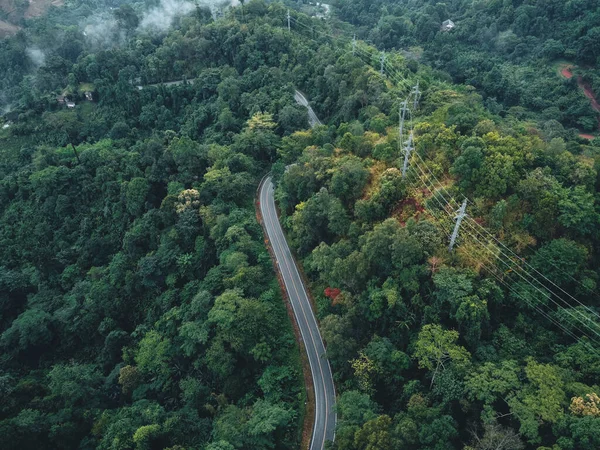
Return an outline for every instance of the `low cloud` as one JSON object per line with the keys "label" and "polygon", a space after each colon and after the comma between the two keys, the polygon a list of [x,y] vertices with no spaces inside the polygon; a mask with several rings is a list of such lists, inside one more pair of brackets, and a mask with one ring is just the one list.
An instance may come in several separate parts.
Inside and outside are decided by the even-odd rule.
{"label": "low cloud", "polygon": [[125,34],[124,30],[120,29],[118,22],[112,15],[106,14],[94,15],[92,20],[82,25],[84,35],[93,48],[104,48],[122,44],[125,39]]}
{"label": "low cloud", "polygon": [[[199,0],[195,2],[187,0],[161,0],[160,4],[143,13],[138,27],[138,31],[151,32],[165,32],[170,28],[176,18],[190,13],[198,6],[210,7],[212,11],[223,10],[231,6],[236,6],[240,4],[239,0]],[[125,43],[127,35],[126,30],[121,28],[116,18],[109,12],[92,16],[80,24],[87,41],[94,48],[103,48],[119,46]]]}
{"label": "low cloud", "polygon": [[236,6],[240,5],[240,0],[200,0],[199,5],[210,8],[213,18],[217,18],[217,12],[221,12],[227,8]]}
{"label": "low cloud", "polygon": [[196,8],[195,4],[191,2],[182,0],[161,0],[160,5],[149,10],[141,19],[139,28],[143,30],[158,31],[165,31],[170,28],[175,18],[191,12]]}
{"label": "low cloud", "polygon": [[175,18],[192,12],[198,6],[209,7],[214,15],[217,10],[223,10],[231,6],[236,6],[240,5],[240,0],[198,0],[195,2],[184,0],[161,0],[160,5],[151,9],[145,13],[141,20],[139,28],[143,30],[152,30],[164,32],[171,27]]}
{"label": "low cloud", "polygon": [[29,47],[25,50],[28,56],[31,61],[35,66],[37,68],[41,67],[45,62],[45,53],[40,49],[36,47]]}

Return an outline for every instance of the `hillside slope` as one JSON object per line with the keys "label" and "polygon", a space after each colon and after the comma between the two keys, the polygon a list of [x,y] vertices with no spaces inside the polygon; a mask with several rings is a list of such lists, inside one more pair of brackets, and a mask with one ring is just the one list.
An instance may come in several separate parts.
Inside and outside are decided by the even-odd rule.
{"label": "hillside slope", "polygon": [[16,0],[0,0],[0,17],[3,17],[0,21],[0,38],[15,34],[21,28],[20,26],[23,19],[29,19],[42,16],[52,5],[58,7],[64,4],[64,0],[26,0],[22,1]]}

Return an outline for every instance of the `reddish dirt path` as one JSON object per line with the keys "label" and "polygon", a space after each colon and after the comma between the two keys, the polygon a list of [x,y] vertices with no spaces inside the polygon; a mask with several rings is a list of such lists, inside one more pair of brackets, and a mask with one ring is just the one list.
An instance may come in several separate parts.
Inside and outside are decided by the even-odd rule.
{"label": "reddish dirt path", "polygon": [[578,86],[583,90],[585,95],[590,99],[592,106],[596,111],[600,112],[600,104],[591,88],[591,86],[583,81],[581,77],[578,77]]}
{"label": "reddish dirt path", "polygon": [[568,67],[564,67],[561,71],[561,73],[564,77],[568,79],[572,78],[573,75],[570,66],[566,66]]}
{"label": "reddish dirt path", "polygon": [[[590,100],[592,107],[595,111],[600,112],[600,104],[589,84],[584,82],[582,77],[578,75],[577,79],[577,83],[579,87],[583,91],[585,96]],[[570,79],[573,77],[572,66],[569,65],[562,68],[560,72],[563,77]],[[596,136],[589,134],[583,133],[578,136],[586,139],[591,140],[596,138]],[[600,117],[598,120],[600,130]]]}

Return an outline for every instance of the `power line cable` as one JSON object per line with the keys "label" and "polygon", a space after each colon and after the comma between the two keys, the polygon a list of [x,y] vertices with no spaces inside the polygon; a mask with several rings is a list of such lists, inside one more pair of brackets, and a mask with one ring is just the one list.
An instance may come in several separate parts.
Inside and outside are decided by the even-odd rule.
{"label": "power line cable", "polygon": [[[552,284],[581,306],[585,308],[589,313],[600,319],[599,315],[563,289],[558,286],[532,266],[525,261],[524,261],[527,266]],[[473,223],[477,228],[481,230],[494,240],[500,246],[510,252],[517,261],[523,261],[519,256],[473,219],[469,217],[467,219],[467,223]],[[417,156],[425,166],[430,174],[434,179],[442,188],[445,192],[449,194],[448,192],[441,182],[435,176],[428,167],[418,152],[415,152]],[[570,307],[573,306],[562,298],[560,299]],[[536,279],[537,282],[546,289],[549,288]],[[449,198],[456,203],[458,203],[450,194]],[[551,291],[555,296],[560,297],[556,292]],[[511,257],[505,255],[509,259],[513,260]],[[531,274],[530,276],[535,279]]]}
{"label": "power line cable", "polygon": [[[543,287],[544,291],[534,284],[519,271],[515,271],[521,278],[538,292],[548,299],[559,308],[561,308],[577,322],[582,323],[582,321],[571,314],[572,305],[554,292],[550,291],[546,286],[526,271],[523,271],[541,286]],[[443,190],[433,189],[414,171],[429,191],[433,193],[433,197],[441,207],[441,211],[450,214],[439,199],[438,194],[442,197],[447,206],[452,206],[443,193],[447,193],[450,201],[457,201],[449,194],[447,190],[429,169],[427,165],[418,152],[415,152],[429,173],[433,178],[442,188]],[[385,60],[381,64],[386,71],[387,78],[406,87],[407,81],[389,61]],[[526,263],[531,268],[554,286],[566,294],[593,315],[598,316],[593,311],[552,281],[539,272],[532,266]],[[309,30],[314,34],[315,32],[333,39],[338,39],[339,37],[322,31],[313,26],[309,26],[302,23],[295,18],[292,18],[293,22]],[[360,59],[366,58],[371,66],[376,55],[370,53],[356,45],[353,50],[358,54]],[[479,227],[502,247],[509,251],[519,260],[519,256],[506,246],[474,220],[469,218],[475,225]],[[488,252],[489,248],[474,235],[466,230],[466,234],[471,237]],[[485,236],[474,226],[470,222],[466,222],[470,229],[483,237]],[[511,270],[513,266],[505,261],[496,254],[493,255]],[[555,321],[536,306],[536,309],[541,312],[549,319],[566,331],[568,331]],[[553,293],[563,304],[569,306],[566,308],[551,298]],[[500,250],[500,254],[513,263],[513,259]],[[417,166],[423,177],[428,177],[417,162]],[[571,324],[589,339],[593,339],[575,325]],[[586,324],[583,324],[595,334],[600,336],[598,332]],[[430,209],[429,213],[439,220],[439,214],[433,213]],[[586,319],[591,322],[590,317],[582,316]],[[399,142],[401,142],[403,137],[399,135]],[[473,203],[468,197],[467,201]],[[525,299],[528,304],[529,300]]]}
{"label": "power line cable", "polygon": [[[581,340],[571,331],[537,305],[533,304],[530,300],[517,292],[515,288],[514,288],[504,281],[498,275],[496,271],[490,269],[490,268],[480,261],[479,263],[503,285],[518,297],[525,301],[528,305],[536,310],[550,322],[577,341]],[[591,341],[597,344],[598,343],[577,327],[575,325],[575,328]],[[444,207],[438,198],[434,197],[441,207],[441,211],[444,211]],[[463,242],[463,246],[466,242],[466,239],[464,233],[460,236]],[[488,257],[484,258],[495,268],[495,266]],[[424,180],[416,173],[416,169],[413,168],[419,179],[426,184]],[[439,218],[439,214],[431,214],[435,217]],[[467,236],[472,237],[474,236],[470,233],[466,233]],[[429,186],[427,190],[431,190]],[[597,351],[592,348],[595,353]],[[486,248],[486,250],[490,250]]]}
{"label": "power line cable", "polygon": [[[598,314],[585,305],[580,301],[555,283],[524,260],[526,265],[540,276],[569,297],[592,314],[600,318]],[[478,227],[486,234],[496,242],[496,243],[509,252],[518,260],[522,260],[523,259],[493,235],[493,234],[483,227],[473,219],[469,217],[467,219],[474,223]],[[452,200],[458,204],[458,202],[449,194],[447,190],[432,172],[428,169],[430,173],[439,185],[440,184]],[[415,152],[419,158],[427,168],[425,161],[421,157],[419,153]],[[465,197],[470,204],[475,204],[472,200],[467,197]],[[559,267],[553,266],[557,269]]]}
{"label": "power line cable", "polygon": [[[558,307],[563,309],[572,319],[582,324],[594,334],[600,337],[600,334],[596,330],[573,315],[570,310],[565,308],[552,299],[551,294],[544,292],[536,286],[528,279],[523,276],[520,272],[516,272],[521,278],[543,296],[550,300],[554,304]],[[474,235],[463,229],[463,234],[465,233],[476,240],[485,250],[489,251],[489,248],[484,244]],[[594,339],[585,332],[575,325],[574,326],[577,330],[589,339],[596,343]],[[493,255],[510,269],[514,266],[507,263],[496,254]],[[419,177],[423,183],[431,192],[436,192],[435,188],[432,190],[430,186],[425,182],[423,178]],[[445,207],[436,196],[432,197],[440,204],[442,210],[446,210]],[[422,176],[426,178],[426,174],[418,163],[417,166],[421,172]],[[584,318],[593,323],[598,326],[588,318],[584,316]],[[567,302],[561,299],[565,304],[571,307]],[[451,206],[446,200],[446,206]]]}

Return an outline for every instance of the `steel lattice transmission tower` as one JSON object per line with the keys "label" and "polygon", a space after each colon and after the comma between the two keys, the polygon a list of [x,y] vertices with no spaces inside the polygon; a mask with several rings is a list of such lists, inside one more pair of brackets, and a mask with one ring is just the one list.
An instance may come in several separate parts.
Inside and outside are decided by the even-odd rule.
{"label": "steel lattice transmission tower", "polygon": [[467,199],[465,199],[462,204],[460,208],[457,212],[457,216],[455,218],[456,222],[449,246],[449,250],[452,251],[457,239],[460,227],[462,221],[467,215],[466,213]]}
{"label": "steel lattice transmission tower", "polygon": [[419,89],[419,81],[418,79],[416,84],[411,92],[412,95],[414,95],[413,104],[413,109],[416,110],[418,106],[422,92]]}
{"label": "steel lattice transmission tower", "polygon": [[412,130],[408,138],[406,146],[404,148],[404,162],[402,172],[402,177],[405,178],[407,173],[409,162],[410,157],[414,149],[413,140],[413,135]]}

